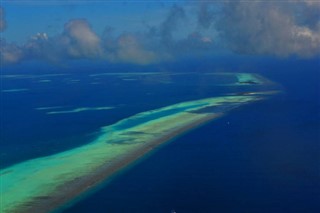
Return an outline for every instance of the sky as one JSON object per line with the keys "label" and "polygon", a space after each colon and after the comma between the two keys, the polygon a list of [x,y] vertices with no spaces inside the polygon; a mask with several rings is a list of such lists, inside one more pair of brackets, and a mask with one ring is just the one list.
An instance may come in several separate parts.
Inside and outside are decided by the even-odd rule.
{"label": "sky", "polygon": [[270,56],[282,58],[292,57],[307,58],[320,57],[320,1],[307,0],[251,1],[148,1],[106,1],[38,0],[2,0],[0,10],[0,28],[1,42],[0,51],[1,65],[6,66],[33,60],[54,63],[61,63],[71,60],[78,60],[85,59],[106,61],[112,63],[128,63],[145,65],[177,60],[186,57],[194,57],[211,56],[225,54]]}

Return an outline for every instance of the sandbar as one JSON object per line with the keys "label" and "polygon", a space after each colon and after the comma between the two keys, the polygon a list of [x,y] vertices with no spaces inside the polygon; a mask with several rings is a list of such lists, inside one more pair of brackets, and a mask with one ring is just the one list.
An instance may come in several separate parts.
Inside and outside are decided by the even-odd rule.
{"label": "sandbar", "polygon": [[91,188],[150,151],[162,144],[198,126],[222,116],[230,110],[254,102],[262,100],[275,93],[266,91],[264,92],[254,92],[235,95],[227,95],[183,102],[137,114],[119,121],[112,125],[101,128],[101,132],[99,136],[89,143],[76,148],[52,155],[29,160],[8,167],[0,171],[1,184],[0,193],[2,198],[1,203],[0,212],[7,213],[16,212],[31,213],[35,212],[39,213],[53,210],[65,204],[79,195]]}
{"label": "sandbar", "polygon": [[6,93],[23,92],[27,91],[30,89],[24,88],[16,88],[14,89],[5,89],[0,91]]}
{"label": "sandbar", "polygon": [[[3,197],[2,202],[2,212],[46,212],[57,207],[104,179],[108,176],[144,154],[160,144],[184,132],[205,122],[222,115],[222,112],[228,105],[232,105],[232,108],[263,99],[261,96],[223,96],[184,102],[161,108],[140,113],[120,121],[112,125],[102,128],[100,136],[92,142],[83,146],[53,155],[34,159],[17,164],[0,171],[2,184],[1,193]],[[221,108],[223,110],[209,111],[203,109],[212,108]]]}
{"label": "sandbar", "polygon": [[60,114],[77,113],[87,111],[91,111],[108,110],[112,109],[115,107],[111,107],[107,106],[109,107],[87,107],[77,108],[69,110],[53,111],[52,111],[45,113],[49,115],[56,114]]}

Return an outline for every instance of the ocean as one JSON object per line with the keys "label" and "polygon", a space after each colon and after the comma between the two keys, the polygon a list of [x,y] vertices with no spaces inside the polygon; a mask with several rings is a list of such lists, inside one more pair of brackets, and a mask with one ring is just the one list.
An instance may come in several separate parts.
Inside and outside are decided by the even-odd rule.
{"label": "ocean", "polygon": [[[70,213],[75,212],[184,212],[320,212],[320,92],[319,59],[285,59],[238,57],[187,61],[142,67],[130,65],[113,65],[86,61],[59,68],[50,65],[33,63],[16,65],[2,71],[1,104],[2,123],[0,163],[3,168],[31,159],[56,153],[86,144],[98,135],[101,127],[109,125],[138,113],[181,102],[229,93],[250,91],[255,85],[240,87],[226,87],[214,85],[220,82],[228,84],[230,80],[222,78],[216,79],[204,74],[210,72],[249,72],[258,73],[276,83],[274,87],[283,91],[268,99],[240,107],[229,112],[224,116],[207,124],[192,130],[168,142],[100,185],[97,189],[82,195],[79,201],[65,206],[61,211]],[[136,72],[144,73],[136,76]]]}

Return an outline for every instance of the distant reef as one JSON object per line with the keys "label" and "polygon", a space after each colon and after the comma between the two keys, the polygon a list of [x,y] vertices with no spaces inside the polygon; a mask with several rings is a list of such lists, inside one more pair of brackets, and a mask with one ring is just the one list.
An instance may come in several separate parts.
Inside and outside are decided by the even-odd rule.
{"label": "distant reef", "polygon": [[[257,92],[253,91],[240,94],[230,94],[223,96],[188,101],[144,112],[134,115],[109,126],[103,127],[99,136],[94,140],[87,144],[73,149],[49,156],[34,159],[19,163],[4,169],[0,171],[0,176],[2,184],[0,193],[2,197],[0,212],[5,213],[13,212],[34,213],[48,212],[61,206],[90,189],[115,173],[160,145],[180,135],[185,132],[214,119],[224,115],[228,111],[247,104],[265,99],[277,91],[271,91]],[[239,81],[257,80],[249,74],[245,76],[237,76]],[[260,78],[258,84],[264,84]]]}

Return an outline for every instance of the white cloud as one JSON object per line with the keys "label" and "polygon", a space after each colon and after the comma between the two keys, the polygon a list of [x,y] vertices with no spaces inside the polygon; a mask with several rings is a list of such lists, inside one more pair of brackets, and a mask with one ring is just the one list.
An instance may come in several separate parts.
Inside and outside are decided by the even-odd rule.
{"label": "white cloud", "polygon": [[75,57],[86,57],[90,58],[101,57],[103,50],[102,50],[100,38],[95,34],[89,24],[85,19],[74,19],[65,24],[64,32],[60,39],[61,43],[67,47],[67,51],[70,56]]}
{"label": "white cloud", "polygon": [[[238,53],[255,54],[267,54],[281,56],[297,55],[305,57],[313,56],[320,53],[320,24],[319,19],[312,19],[307,20],[304,14],[308,14],[308,10],[314,10],[313,3],[311,5],[310,1],[292,2],[281,1],[277,2],[273,1],[271,2],[259,0],[254,2],[240,1],[226,1],[221,16],[218,22],[218,29],[229,47],[234,51]],[[311,22],[317,22],[310,26]],[[299,13],[304,16],[298,16]]]}
{"label": "white cloud", "polygon": [[157,54],[154,52],[150,50],[145,49],[139,41],[138,38],[133,35],[129,34],[124,34],[120,36],[119,36],[117,40],[116,60],[123,62],[127,62],[141,64],[148,64],[152,63],[157,62],[158,58]]}
{"label": "white cloud", "polygon": [[[195,57],[220,52],[226,52],[225,49],[241,54],[286,56],[295,55],[306,57],[320,56],[320,3],[309,0],[285,1],[267,1],[263,0],[247,1],[227,1],[205,2],[184,6],[173,6],[163,18],[163,21],[153,26],[147,26],[145,30],[141,30],[137,32],[128,32],[120,33],[114,36],[110,30],[101,37],[95,33],[86,19],[73,19],[66,23],[61,33],[56,35],[49,35],[45,33],[38,33],[32,37],[23,45],[7,44],[4,40],[0,48],[1,52],[1,60],[7,63],[13,63],[22,60],[36,59],[57,62],[72,58],[97,59],[107,60],[115,63],[119,62],[140,64],[142,65],[164,61],[187,56]],[[0,7],[0,17],[3,17],[3,9]],[[6,25],[0,23],[0,27]]]}

